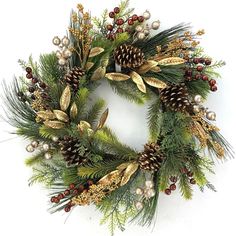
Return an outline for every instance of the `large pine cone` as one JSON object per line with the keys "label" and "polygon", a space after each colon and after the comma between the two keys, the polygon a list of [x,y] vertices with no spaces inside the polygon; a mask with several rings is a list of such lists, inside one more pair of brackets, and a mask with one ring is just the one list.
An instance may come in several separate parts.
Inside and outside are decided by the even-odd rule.
{"label": "large pine cone", "polygon": [[59,144],[61,148],[61,152],[64,157],[65,162],[66,160],[67,166],[80,165],[87,162],[88,161],[88,157],[90,153],[88,149],[76,138],[69,136],[67,136],[60,140]]}
{"label": "large pine cone", "polygon": [[129,45],[123,44],[116,48],[114,55],[115,62],[122,67],[127,68],[135,68],[141,66],[144,62],[144,53],[138,48],[131,45]]}
{"label": "large pine cone", "polygon": [[154,171],[158,171],[160,168],[164,159],[164,155],[163,154],[160,150],[160,146],[158,144],[154,143],[148,143],[150,144],[145,144],[144,149],[144,150],[140,155],[138,159],[139,164],[141,169],[145,170]]}
{"label": "large pine cone", "polygon": [[174,111],[187,112],[190,110],[191,106],[188,98],[189,96],[187,91],[187,87],[183,84],[179,84],[181,85],[172,85],[165,88],[161,90],[160,95],[161,100],[165,105],[165,106]]}
{"label": "large pine cone", "polygon": [[84,70],[83,70],[79,67],[73,67],[64,78],[65,80],[71,87],[74,91],[75,92],[77,92],[79,87],[80,79],[85,73]]}

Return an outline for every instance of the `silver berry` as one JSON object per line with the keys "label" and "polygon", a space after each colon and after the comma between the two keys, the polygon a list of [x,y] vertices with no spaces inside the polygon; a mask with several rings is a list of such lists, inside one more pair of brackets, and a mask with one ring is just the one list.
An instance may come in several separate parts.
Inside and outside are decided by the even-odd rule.
{"label": "silver berry", "polygon": [[60,38],[57,36],[55,36],[52,41],[54,45],[59,46],[61,42]]}

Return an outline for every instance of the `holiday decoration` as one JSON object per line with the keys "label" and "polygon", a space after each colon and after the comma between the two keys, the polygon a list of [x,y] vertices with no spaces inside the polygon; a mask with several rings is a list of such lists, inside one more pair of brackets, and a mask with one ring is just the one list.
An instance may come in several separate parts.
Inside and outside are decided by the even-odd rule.
{"label": "holiday decoration", "polygon": [[[51,40],[57,51],[49,54],[41,55],[37,63],[30,56],[29,61],[19,61],[26,74],[16,79],[12,85],[5,84],[5,104],[7,108],[6,118],[16,129],[16,133],[28,140],[26,150],[30,156],[26,161],[26,165],[32,167],[33,172],[29,184],[43,183],[50,191],[51,212],[64,211],[69,212],[77,206],[94,205],[105,215],[100,223],[108,223],[112,233],[117,228],[124,230],[126,222],[136,221],[142,225],[150,225],[154,218],[160,193],[171,196],[173,191],[178,192],[186,199],[191,199],[193,194],[193,186],[198,186],[202,191],[206,188],[215,189],[206,176],[206,172],[212,172],[215,160],[223,160],[234,156],[230,145],[219,132],[219,128],[215,125],[216,113],[211,109],[204,106],[207,95],[218,90],[216,79],[221,76],[214,70],[224,65],[223,61],[216,61],[205,54],[198,41],[205,31],[201,29],[195,33],[191,31],[189,25],[180,24],[159,32],[160,24],[159,18],[151,21],[151,13],[147,10],[139,14],[127,6],[129,1],[125,0],[109,11],[105,10],[101,18],[92,17],[81,4],[77,4],[77,10],[71,12],[71,22],[65,37],[56,36]],[[139,104],[149,104],[147,122],[149,130],[149,137],[141,150],[136,150],[121,142],[107,125],[110,113],[103,99],[92,99],[93,92],[100,84],[100,80],[106,80],[115,92],[130,101]]]}

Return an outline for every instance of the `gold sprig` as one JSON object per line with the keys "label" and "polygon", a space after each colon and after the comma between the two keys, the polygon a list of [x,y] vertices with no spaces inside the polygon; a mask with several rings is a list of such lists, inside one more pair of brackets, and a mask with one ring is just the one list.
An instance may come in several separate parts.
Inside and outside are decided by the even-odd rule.
{"label": "gold sprig", "polygon": [[44,99],[42,97],[40,92],[39,91],[35,91],[34,93],[35,99],[31,104],[32,109],[36,111],[41,111],[46,109]]}

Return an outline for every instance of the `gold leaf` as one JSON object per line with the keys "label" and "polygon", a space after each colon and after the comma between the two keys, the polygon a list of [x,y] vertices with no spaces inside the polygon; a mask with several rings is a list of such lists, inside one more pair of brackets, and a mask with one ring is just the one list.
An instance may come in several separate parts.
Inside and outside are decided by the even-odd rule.
{"label": "gold leaf", "polygon": [[103,177],[98,181],[98,183],[103,185],[107,185],[111,182],[110,181],[114,175],[116,175],[120,173],[120,171],[118,170],[114,170],[116,171],[113,171],[109,173]]}
{"label": "gold leaf", "polygon": [[139,84],[143,84],[143,79],[142,78],[137,72],[133,71],[130,73],[130,76],[134,83]]}
{"label": "gold leaf", "polygon": [[187,61],[182,58],[178,57],[170,57],[168,58],[163,59],[159,61],[158,60],[158,65],[166,65],[164,66],[171,65],[175,65],[182,64],[186,62]]}
{"label": "gold leaf", "polygon": [[127,162],[123,163],[116,168],[118,170],[122,171],[126,169],[130,163],[131,162]]}
{"label": "gold leaf", "polygon": [[79,125],[78,123],[78,128],[80,131],[81,132],[85,132],[83,131],[87,130],[91,128],[91,126],[88,122],[81,120],[83,121],[80,121]]}
{"label": "gold leaf", "polygon": [[66,111],[70,104],[71,98],[71,93],[69,85],[67,85],[62,94],[60,100],[60,106],[62,111]]}
{"label": "gold leaf", "polygon": [[117,81],[124,81],[129,79],[130,77],[130,76],[120,73],[108,73],[104,76],[110,80]]}
{"label": "gold leaf", "polygon": [[150,71],[158,73],[162,71],[161,70],[160,67],[157,66],[150,69],[152,70]]}
{"label": "gold leaf", "polygon": [[167,87],[167,84],[160,80],[156,78],[152,77],[145,77],[143,78],[146,83],[153,87],[157,88],[162,89]]}
{"label": "gold leaf", "polygon": [[60,110],[53,110],[54,114],[55,114],[56,118],[57,119],[64,122],[68,122],[69,120],[69,119],[68,115],[64,112]]}
{"label": "gold leaf", "polygon": [[85,66],[86,71],[89,71],[94,65],[94,63],[92,62],[87,62]]}
{"label": "gold leaf", "polygon": [[100,118],[97,128],[97,129],[101,129],[104,125],[107,119],[109,111],[108,107],[103,113]]}
{"label": "gold leaf", "polygon": [[96,80],[102,79],[105,75],[106,71],[106,68],[102,67],[98,67],[93,73],[91,77],[91,80],[95,81]]}
{"label": "gold leaf", "polygon": [[76,104],[74,101],[70,109],[70,117],[71,119],[75,119],[78,113],[78,109]]}
{"label": "gold leaf", "polygon": [[137,84],[137,87],[141,92],[146,93],[146,87],[144,83],[142,84]]}
{"label": "gold leaf", "polygon": [[66,124],[60,121],[46,121],[44,122],[45,126],[46,126],[50,128],[57,129],[62,129],[65,125]]}
{"label": "gold leaf", "polygon": [[90,52],[89,57],[91,57],[89,58],[94,57],[100,54],[104,51],[104,49],[100,47],[95,47],[91,49]]}
{"label": "gold leaf", "polygon": [[157,66],[158,62],[157,62],[153,60],[148,60],[138,68],[137,71],[139,74],[143,74],[147,72],[152,69],[152,68]]}
{"label": "gold leaf", "polygon": [[54,113],[50,111],[40,111],[36,113],[38,117],[44,120],[52,120],[56,118]]}
{"label": "gold leaf", "polygon": [[132,162],[134,163],[129,164],[127,168],[125,169],[124,174],[121,180],[120,186],[125,186],[123,185],[127,184],[131,177],[137,170],[139,166],[140,165],[136,162]]}

